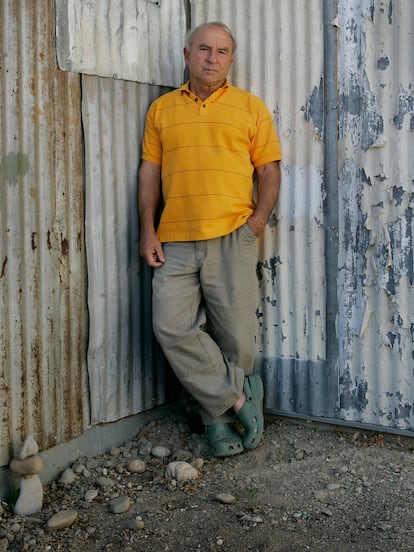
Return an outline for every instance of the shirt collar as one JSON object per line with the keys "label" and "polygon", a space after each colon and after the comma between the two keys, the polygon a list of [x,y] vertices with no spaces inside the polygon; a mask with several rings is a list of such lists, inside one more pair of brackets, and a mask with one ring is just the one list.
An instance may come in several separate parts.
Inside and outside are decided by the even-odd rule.
{"label": "shirt collar", "polygon": [[[178,90],[179,90],[180,94],[185,94],[189,96],[194,98],[196,97],[194,93],[189,89],[190,81],[187,81],[186,83],[181,86]],[[230,87],[230,85],[228,79],[226,79],[222,86],[218,89],[213,92],[210,97],[215,95],[220,92],[220,93],[226,89]]]}

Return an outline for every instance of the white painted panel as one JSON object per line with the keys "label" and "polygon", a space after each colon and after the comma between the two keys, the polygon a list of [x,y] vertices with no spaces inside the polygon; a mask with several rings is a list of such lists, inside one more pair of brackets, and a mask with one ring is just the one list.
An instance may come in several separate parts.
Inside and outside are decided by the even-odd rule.
{"label": "white painted panel", "polygon": [[[324,149],[322,140],[323,108],[322,75],[323,70],[322,0],[258,0],[254,2],[247,0],[194,0],[192,4],[192,26],[205,22],[217,20],[224,22],[232,29],[238,45],[231,75],[232,84],[244,88],[261,97],[266,103],[273,117],[282,145],[283,155],[282,170],[283,174],[280,201],[260,244],[260,259],[258,270],[261,301],[258,307],[258,319],[260,326],[257,337],[258,361],[270,386],[274,385],[278,363],[286,363],[290,382],[300,373],[299,378],[308,376],[308,371],[319,370],[326,357],[325,326],[325,286],[323,188]],[[311,394],[320,393],[320,388],[307,390],[307,404],[313,404]],[[267,407],[274,408],[272,390],[268,390]],[[318,383],[323,388],[325,380]]]}
{"label": "white painted panel", "polygon": [[182,52],[184,41],[186,24],[184,4],[183,0],[87,0],[57,0],[57,50],[59,65],[64,70],[165,86],[179,86],[182,82],[184,66]]}
{"label": "white painted panel", "polygon": [[163,404],[168,394],[164,377],[163,364],[160,354],[157,363],[152,333],[151,317],[148,308],[150,304],[150,276],[140,260],[138,249],[137,174],[140,158],[140,147],[147,108],[150,102],[165,90],[151,86],[90,76],[83,76],[82,110],[85,135],[85,220],[88,267],[88,287],[89,327],[88,366],[91,403],[92,423],[109,422]]}
{"label": "white painted panel", "polygon": [[341,2],[338,12],[339,74],[339,173],[340,251],[338,284],[340,368],[340,395],[341,417],[347,420],[400,429],[412,429],[414,425],[414,357],[414,263],[413,259],[414,159],[413,153],[414,121],[414,63],[412,53],[414,49],[414,3],[406,1],[384,2],[380,0],[360,1]]}

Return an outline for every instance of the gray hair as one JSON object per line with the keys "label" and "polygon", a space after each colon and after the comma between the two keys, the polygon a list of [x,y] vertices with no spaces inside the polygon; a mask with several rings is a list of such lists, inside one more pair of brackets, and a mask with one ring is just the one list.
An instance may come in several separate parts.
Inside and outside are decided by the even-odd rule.
{"label": "gray hair", "polygon": [[194,35],[201,29],[208,26],[214,26],[219,27],[226,31],[229,35],[232,41],[233,49],[232,48],[233,53],[235,52],[237,45],[236,41],[229,27],[223,23],[218,21],[214,21],[212,22],[204,23],[191,30],[187,33],[185,42],[185,46],[188,51],[191,51]]}

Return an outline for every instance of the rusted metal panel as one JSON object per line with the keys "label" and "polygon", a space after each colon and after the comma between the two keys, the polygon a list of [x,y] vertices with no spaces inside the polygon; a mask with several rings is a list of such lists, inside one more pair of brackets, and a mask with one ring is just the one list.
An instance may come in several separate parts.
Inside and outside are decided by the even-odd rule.
{"label": "rusted metal panel", "polygon": [[326,296],[324,250],[324,196],[323,179],[324,157],[323,130],[323,21],[322,0],[259,0],[253,4],[247,0],[212,0],[207,2],[195,0],[192,4],[191,18],[193,27],[203,22],[218,20],[227,23],[234,33],[238,44],[231,74],[231,82],[260,96],[266,103],[272,115],[281,140],[283,153],[281,194],[278,207],[271,217],[269,227],[260,243],[260,258],[258,266],[258,284],[260,291],[260,301],[258,305],[257,362],[266,382],[266,407],[269,411],[304,412],[310,415],[333,415],[338,381],[327,372],[325,328],[326,324]]}
{"label": "rusted metal panel", "polygon": [[347,420],[400,429],[412,429],[414,420],[413,356],[414,334],[414,265],[413,258],[414,158],[412,151],[414,124],[413,78],[414,74],[413,47],[414,3],[402,1],[365,0],[339,3],[337,24],[339,49],[339,173],[340,251],[338,285],[338,322],[340,373],[340,416]]}
{"label": "rusted metal panel", "polygon": [[146,113],[149,103],[167,89],[131,82],[87,76],[82,77],[82,108],[84,125],[86,209],[85,219],[88,266],[88,299],[90,323],[89,332],[88,359],[92,423],[107,422],[163,404],[171,391],[162,356],[153,341],[151,317],[151,273],[138,258],[137,171],[140,159],[140,142],[142,138]]}
{"label": "rusted metal panel", "polygon": [[9,0],[1,3],[0,18],[0,311],[0,466],[8,463],[9,457],[28,434],[33,434],[42,450],[80,434],[88,424],[88,405],[86,387],[86,337],[85,258],[83,229],[82,144],[80,112],[80,76],[58,71],[56,64],[54,2],[49,0],[26,2]]}
{"label": "rusted metal panel", "polygon": [[183,59],[181,54],[184,42],[186,20],[185,15],[185,3],[181,0],[90,0],[86,2],[79,0],[57,0],[57,49],[59,65],[63,70],[167,86],[180,86],[184,68]]}

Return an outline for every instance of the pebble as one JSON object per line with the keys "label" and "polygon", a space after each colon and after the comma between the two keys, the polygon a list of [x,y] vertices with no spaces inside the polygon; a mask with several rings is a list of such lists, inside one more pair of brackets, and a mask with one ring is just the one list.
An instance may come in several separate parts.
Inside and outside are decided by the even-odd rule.
{"label": "pebble", "polygon": [[229,493],[218,493],[215,498],[220,502],[224,504],[231,504],[235,502],[236,500],[236,498],[232,495]]}
{"label": "pebble", "polygon": [[132,459],[128,464],[127,468],[129,472],[134,473],[141,473],[145,472],[146,468],[146,466],[145,462],[139,459]]}
{"label": "pebble", "polygon": [[22,477],[20,481],[20,491],[19,496],[13,509],[15,514],[20,515],[29,515],[37,512],[42,509],[43,501],[43,487],[39,477],[37,474]]}
{"label": "pebble", "polygon": [[94,500],[97,496],[98,494],[98,490],[96,489],[89,489],[85,494],[84,496],[85,500],[90,501]]}
{"label": "pebble", "polygon": [[140,530],[144,529],[145,525],[143,521],[140,517],[136,517],[136,518],[129,520],[127,524],[127,528],[131,530]]}
{"label": "pebble", "polygon": [[201,458],[196,458],[191,464],[195,469],[199,470],[203,468],[204,464],[204,460]]}
{"label": "pebble", "polygon": [[97,478],[96,483],[99,487],[111,487],[115,485],[115,481],[108,477],[102,476]]}
{"label": "pebble", "polygon": [[129,497],[121,495],[109,503],[109,508],[112,513],[118,514],[126,512],[130,507],[131,503]]}
{"label": "pebble", "polygon": [[73,510],[63,510],[58,512],[48,519],[47,524],[47,529],[50,531],[64,528],[68,527],[74,523],[78,516],[77,512]]}
{"label": "pebble", "polygon": [[151,453],[152,447],[152,443],[149,441],[145,439],[142,439],[138,441],[138,450],[139,454],[144,455],[148,455]]}
{"label": "pebble", "polygon": [[60,483],[67,485],[71,484],[76,480],[76,476],[74,472],[71,468],[66,468],[59,479]]}
{"label": "pebble", "polygon": [[168,464],[166,471],[166,477],[174,479],[177,481],[185,481],[195,479],[199,476],[198,470],[186,462],[172,462]]}
{"label": "pebble", "polygon": [[320,512],[322,513],[328,517],[332,517],[333,516],[333,512],[328,508],[326,507],[321,506],[323,507],[320,507]]}
{"label": "pebble", "polygon": [[86,468],[90,470],[96,469],[98,465],[98,461],[94,458],[89,458],[86,464]]}
{"label": "pebble", "polygon": [[22,447],[18,456],[19,460],[23,460],[31,456],[37,455],[39,451],[39,448],[37,443],[33,437],[34,436],[28,436],[23,443]]}
{"label": "pebble", "polygon": [[327,489],[330,491],[338,490],[341,486],[340,484],[332,483],[331,483],[327,485]]}
{"label": "pebble", "polygon": [[174,460],[177,461],[189,462],[192,460],[193,456],[190,450],[179,449],[175,454],[174,456]]}
{"label": "pebble", "polygon": [[161,459],[165,458],[171,455],[171,451],[167,447],[161,446],[156,446],[151,449],[151,454],[155,457]]}
{"label": "pebble", "polygon": [[32,455],[22,460],[15,458],[12,459],[10,463],[10,469],[16,474],[25,476],[39,474],[43,469],[43,462],[40,456],[36,455]]}
{"label": "pebble", "polygon": [[319,491],[315,491],[314,494],[315,499],[321,502],[325,502],[328,496],[328,495],[326,491],[318,490]]}

